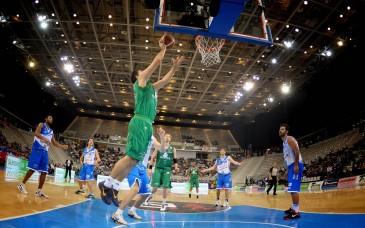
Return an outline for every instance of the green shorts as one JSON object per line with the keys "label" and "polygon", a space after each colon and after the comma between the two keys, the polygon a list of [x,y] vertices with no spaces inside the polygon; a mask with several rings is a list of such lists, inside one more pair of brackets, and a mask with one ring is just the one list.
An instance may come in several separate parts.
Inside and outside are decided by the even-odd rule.
{"label": "green shorts", "polygon": [[158,188],[162,186],[164,188],[168,188],[168,189],[172,188],[171,183],[171,169],[170,167],[166,168],[160,168],[156,167],[152,178],[151,185],[152,187],[156,187]]}
{"label": "green shorts", "polygon": [[199,183],[198,179],[192,179],[194,180],[190,180],[189,184],[190,182],[190,188],[197,187],[195,188],[199,188]]}
{"label": "green shorts", "polygon": [[152,122],[142,117],[134,116],[129,123],[128,127],[128,131],[126,147],[126,154],[130,157],[139,161],[142,161],[144,158],[148,147],[151,142],[153,133]]}

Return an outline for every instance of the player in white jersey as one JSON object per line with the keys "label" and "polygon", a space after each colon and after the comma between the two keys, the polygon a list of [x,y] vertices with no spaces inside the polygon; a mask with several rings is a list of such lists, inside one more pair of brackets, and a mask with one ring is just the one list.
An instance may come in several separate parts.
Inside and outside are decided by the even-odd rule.
{"label": "player in white jersey", "polygon": [[83,150],[83,152],[80,158],[80,166],[81,164],[80,172],[78,176],[78,181],[80,189],[75,192],[77,194],[84,193],[84,191],[83,187],[86,181],[89,190],[89,194],[85,197],[93,199],[95,198],[93,190],[94,173],[95,165],[96,167],[101,160],[98,151],[94,146],[94,140],[93,138],[89,138],[86,146]]}
{"label": "player in white jersey", "polygon": [[215,164],[211,167],[210,168],[201,170],[202,173],[208,172],[216,169],[218,171],[217,184],[216,188],[217,192],[217,198],[216,205],[217,207],[220,203],[220,190],[224,188],[225,194],[225,201],[222,207],[228,207],[229,191],[232,187],[232,182],[230,168],[230,163],[234,164],[235,165],[241,165],[241,163],[236,161],[229,156],[226,156],[226,151],[225,149],[221,149],[220,153],[220,157],[217,158]]}
{"label": "player in white jersey", "polygon": [[280,124],[279,135],[283,141],[283,152],[284,158],[287,168],[285,175],[288,179],[288,190],[291,194],[292,200],[292,206],[284,212],[289,215],[284,217],[284,220],[289,220],[293,219],[300,218],[299,207],[299,196],[301,181],[302,176],[304,167],[301,155],[299,149],[298,143],[294,137],[288,135],[289,130],[289,126],[286,124]]}
{"label": "player in white jersey", "polygon": [[18,185],[18,189],[24,194],[28,194],[25,188],[25,184],[35,171],[38,171],[40,174],[39,180],[38,189],[34,195],[45,198],[49,197],[43,193],[42,190],[48,171],[48,150],[50,145],[52,144],[57,147],[64,149],[68,149],[68,145],[63,145],[57,142],[54,137],[53,131],[50,127],[53,121],[53,117],[51,115],[47,115],[44,123],[39,123],[36,130],[34,134],[34,140],[31,153],[28,162],[28,170],[21,184]]}
{"label": "player in white jersey", "polygon": [[152,147],[154,147],[162,151],[165,146],[164,143],[165,132],[161,127],[157,131],[160,136],[161,145],[153,135],[152,139],[147,149],[147,151],[143,161],[140,161],[130,172],[127,177],[130,189],[120,203],[117,211],[113,212],[111,217],[113,221],[119,224],[125,225],[129,224],[123,219],[123,212],[133,198],[138,194],[137,199],[136,197],[135,202],[128,212],[128,216],[140,220],[143,218],[137,214],[136,209],[138,207],[147,199],[151,192],[150,182],[148,176],[146,169]]}

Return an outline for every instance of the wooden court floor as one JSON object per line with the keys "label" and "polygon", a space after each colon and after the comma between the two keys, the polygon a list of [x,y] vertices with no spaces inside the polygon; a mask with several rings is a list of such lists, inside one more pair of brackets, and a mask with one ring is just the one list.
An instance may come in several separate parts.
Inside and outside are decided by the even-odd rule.
{"label": "wooden court floor", "polygon": [[[49,195],[50,199],[42,199],[34,195],[37,188],[37,183],[28,181],[26,187],[28,195],[21,194],[17,188],[19,180],[13,180],[5,179],[4,174],[4,170],[0,170],[0,208],[1,206],[0,220],[7,220],[45,212],[56,209],[66,207],[91,200],[84,198],[84,195],[77,195],[74,193],[78,188],[77,183],[71,183],[67,181],[63,183],[55,183],[52,177],[48,177],[43,188],[44,193]],[[336,190],[332,190],[317,192],[301,192],[300,197],[300,212],[319,213],[324,213],[328,214],[337,213],[365,214],[365,186],[361,187]],[[275,196],[264,193],[256,193],[232,192],[230,199],[230,206],[251,206],[263,208],[282,210],[288,209],[291,204],[291,199],[290,194],[284,192],[280,192]],[[200,195],[198,201],[194,196],[188,199],[187,195],[171,194],[168,195],[168,202],[179,202],[192,203],[215,204],[215,191],[211,190],[208,195]],[[99,191],[95,184],[95,196],[99,198]],[[161,200],[161,195],[159,194],[153,199],[157,201]],[[225,195],[221,193],[221,203]],[[119,195],[121,199],[123,196],[123,190]]]}

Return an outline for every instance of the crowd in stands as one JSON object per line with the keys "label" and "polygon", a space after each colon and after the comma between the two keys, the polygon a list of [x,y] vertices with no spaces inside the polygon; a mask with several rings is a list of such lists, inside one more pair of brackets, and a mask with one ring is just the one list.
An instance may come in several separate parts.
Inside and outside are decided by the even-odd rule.
{"label": "crowd in stands", "polygon": [[[27,146],[24,146],[17,142],[8,142],[8,141],[3,134],[0,127],[0,152],[9,154],[10,155],[26,159],[28,159],[30,154],[31,149]],[[5,161],[1,161],[2,164]]]}
{"label": "crowd in stands", "polygon": [[107,134],[96,133],[97,134],[94,134],[93,138],[97,141],[108,141],[110,136]]}
{"label": "crowd in stands", "polygon": [[365,173],[365,158],[364,153],[356,153],[365,149],[365,142],[363,137],[359,142],[355,143],[352,147],[346,147],[341,149],[337,151],[332,151],[322,158],[323,157],[318,156],[305,167],[304,175],[307,177],[312,177],[321,176],[321,179],[335,179],[352,176],[363,174]]}

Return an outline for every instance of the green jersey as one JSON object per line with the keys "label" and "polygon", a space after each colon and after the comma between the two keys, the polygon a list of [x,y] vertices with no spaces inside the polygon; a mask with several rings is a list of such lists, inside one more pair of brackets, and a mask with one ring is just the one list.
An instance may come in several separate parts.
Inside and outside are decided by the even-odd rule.
{"label": "green jersey", "polygon": [[157,94],[150,81],[149,80],[144,88],[143,88],[138,85],[138,81],[137,80],[134,84],[134,95],[135,105],[134,114],[144,116],[142,117],[147,117],[149,120],[153,122],[155,118],[156,114],[157,104]]}
{"label": "green jersey", "polygon": [[190,173],[190,180],[193,180],[198,179],[199,175],[199,169],[197,167],[193,168],[195,167],[191,167],[189,171]]}
{"label": "green jersey", "polygon": [[167,167],[171,168],[173,163],[174,153],[174,148],[173,146],[169,146],[165,151],[166,152],[162,152],[158,151],[157,153],[156,166],[158,168],[167,168]]}

